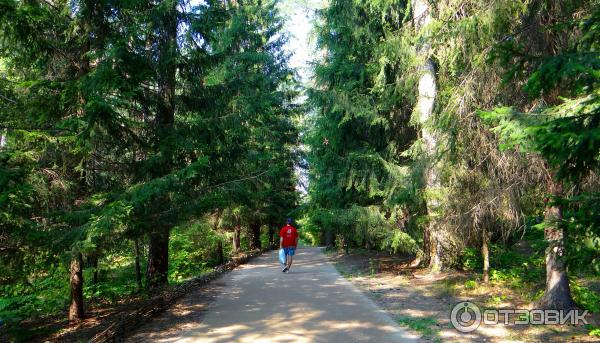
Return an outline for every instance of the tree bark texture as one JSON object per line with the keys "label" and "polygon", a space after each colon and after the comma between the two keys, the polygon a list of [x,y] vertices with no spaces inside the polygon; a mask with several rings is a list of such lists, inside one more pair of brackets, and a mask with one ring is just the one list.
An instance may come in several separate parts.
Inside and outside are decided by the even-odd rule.
{"label": "tree bark texture", "polygon": [[140,254],[139,239],[136,238],[134,241],[135,255],[135,266],[136,280],[138,288],[138,289],[142,289],[142,280],[141,273],[140,258]]}
{"label": "tree bark texture", "polygon": [[217,243],[216,251],[217,265],[221,265],[224,264],[224,257],[223,248],[223,244],[221,240],[218,240]]}
{"label": "tree bark texture", "polygon": [[274,225],[269,225],[268,229],[269,241],[269,247],[270,249],[274,249],[276,245],[275,242],[275,230]]}
{"label": "tree bark texture", "polygon": [[95,286],[98,282],[98,262],[99,258],[97,253],[92,254],[89,259],[90,261],[90,266],[92,269],[93,274],[92,275],[92,282]]}
{"label": "tree bark texture", "polygon": [[169,230],[163,230],[161,231],[152,233],[149,235],[150,241],[148,254],[147,277],[146,275],[148,289],[152,290],[165,284],[168,282],[168,260],[169,254],[168,250],[169,242]]}
{"label": "tree bark texture", "polygon": [[481,250],[483,261],[483,282],[487,284],[488,282],[489,284],[489,245],[490,237],[486,229],[484,229],[482,233],[482,245]]}
{"label": "tree bark texture", "polygon": [[2,150],[6,147],[7,147],[8,142],[7,135],[8,137],[7,130],[8,129],[4,129],[0,135],[0,150]]}
{"label": "tree bark texture", "polygon": [[84,319],[83,283],[83,255],[79,252],[75,252],[72,257],[70,267],[70,289],[71,297],[68,316],[69,321],[78,321]]}
{"label": "tree bark texture", "polygon": [[241,248],[240,244],[241,240],[241,227],[238,225],[236,225],[234,229],[233,240],[233,251],[235,252],[239,252]]}
{"label": "tree bark texture", "polygon": [[[547,244],[546,255],[546,285],[544,295],[537,303],[537,307],[543,309],[559,309],[567,310],[577,308],[572,298],[566,268],[564,257],[565,252],[564,241],[564,233],[563,226],[561,222],[563,217],[561,205],[555,203],[551,200],[545,210],[545,223],[544,236]],[[555,197],[559,197],[563,195],[563,188],[561,183],[551,180],[549,187],[550,193]]]}
{"label": "tree bark texture", "polygon": [[[425,61],[420,69],[418,87],[417,102],[414,110],[421,127],[421,134],[427,166],[425,172],[425,194],[427,209],[430,220],[427,228],[426,228],[428,239],[423,242],[430,245],[423,249],[429,253],[424,254],[425,259],[432,271],[439,271],[442,266],[442,248],[441,235],[437,230],[436,216],[439,216],[440,204],[436,192],[441,189],[441,184],[436,159],[436,151],[438,143],[438,139],[434,131],[430,127],[430,122],[434,107],[437,90],[437,85],[435,75],[435,66],[430,56],[430,44],[424,37],[416,48],[417,55]],[[415,31],[425,37],[424,31],[432,20],[430,6],[428,0],[412,0],[413,20]]]}

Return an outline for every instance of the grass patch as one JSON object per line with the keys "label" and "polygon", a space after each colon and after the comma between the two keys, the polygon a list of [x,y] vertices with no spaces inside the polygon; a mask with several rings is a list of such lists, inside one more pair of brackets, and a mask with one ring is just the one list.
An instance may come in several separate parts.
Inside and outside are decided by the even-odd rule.
{"label": "grass patch", "polygon": [[478,285],[476,281],[472,280],[465,281],[464,288],[468,290],[472,290],[476,289]]}
{"label": "grass patch", "polygon": [[487,305],[492,307],[500,305],[501,303],[506,301],[507,300],[507,296],[504,294],[500,294],[502,295],[493,295],[489,296],[486,302]]}
{"label": "grass patch", "polygon": [[342,263],[335,263],[334,266],[336,269],[344,278],[349,279],[356,277],[360,277],[364,274],[359,270],[351,268],[345,268]]}
{"label": "grass patch", "polygon": [[588,331],[589,331],[588,334],[589,336],[594,337],[600,338],[600,327],[595,327],[590,324],[588,324],[585,326]]}
{"label": "grass patch", "polygon": [[422,338],[430,339],[435,342],[443,342],[439,336],[439,329],[437,325],[437,321],[433,318],[429,317],[422,317],[418,318],[405,316],[407,317],[401,317],[397,319],[398,323],[409,328],[418,332],[424,337]]}
{"label": "grass patch", "polygon": [[373,277],[380,272],[381,268],[381,262],[379,259],[375,259],[369,258],[369,268],[368,266],[370,276]]}
{"label": "grass patch", "polygon": [[445,279],[432,284],[434,293],[435,291],[435,296],[440,297],[448,297],[455,296],[458,292],[457,288],[459,284],[457,280],[449,279]]}

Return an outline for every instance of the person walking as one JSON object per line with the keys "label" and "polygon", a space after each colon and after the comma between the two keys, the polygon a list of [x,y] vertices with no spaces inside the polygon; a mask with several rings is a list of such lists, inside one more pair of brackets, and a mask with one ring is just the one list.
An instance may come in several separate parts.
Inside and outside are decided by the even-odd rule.
{"label": "person walking", "polygon": [[279,234],[280,238],[280,249],[284,249],[285,254],[286,258],[286,262],[282,272],[289,272],[291,267],[298,241],[298,236],[297,229],[291,225],[292,221],[292,218],[287,218],[287,224],[283,227],[281,229]]}

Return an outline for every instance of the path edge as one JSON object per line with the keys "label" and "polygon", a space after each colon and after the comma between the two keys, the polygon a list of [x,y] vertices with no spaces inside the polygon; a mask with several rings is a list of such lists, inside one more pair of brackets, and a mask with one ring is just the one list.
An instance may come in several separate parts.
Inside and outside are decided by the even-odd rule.
{"label": "path edge", "polygon": [[423,335],[415,330],[400,324],[397,319],[397,317],[378,304],[366,291],[346,277],[338,270],[332,257],[326,254],[326,249],[321,247],[321,252],[325,257],[327,261],[343,281],[341,281],[362,295],[370,305],[376,308],[376,312],[390,325],[401,329],[396,334],[402,336],[398,338],[405,342],[419,342],[423,339]]}
{"label": "path edge", "polygon": [[248,252],[239,256],[232,257],[230,261],[225,264],[215,267],[213,271],[194,278],[152,297],[145,305],[137,309],[116,317],[110,325],[104,330],[92,337],[88,342],[95,343],[118,342],[123,341],[126,333],[139,326],[148,319],[154,317],[168,309],[178,300],[189,293],[195,288],[206,285],[220,276],[234,269],[239,266],[247,263],[252,259],[261,255],[271,249],[262,249]]}

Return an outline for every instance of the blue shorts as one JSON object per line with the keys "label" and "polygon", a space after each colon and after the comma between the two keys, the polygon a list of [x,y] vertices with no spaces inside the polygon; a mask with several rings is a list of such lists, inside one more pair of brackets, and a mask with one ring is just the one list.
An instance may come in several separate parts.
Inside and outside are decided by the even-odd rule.
{"label": "blue shorts", "polygon": [[286,255],[293,256],[295,253],[295,247],[283,247],[285,254]]}

